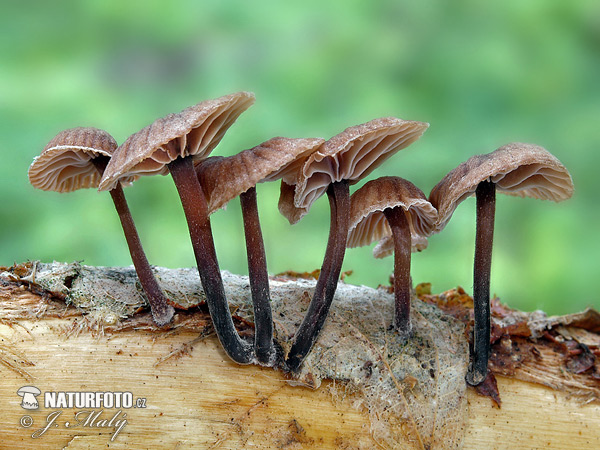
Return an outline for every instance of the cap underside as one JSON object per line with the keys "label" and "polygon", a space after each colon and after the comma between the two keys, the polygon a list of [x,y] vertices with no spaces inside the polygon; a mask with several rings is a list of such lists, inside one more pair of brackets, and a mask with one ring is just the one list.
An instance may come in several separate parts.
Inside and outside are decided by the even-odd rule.
{"label": "cap underside", "polygon": [[488,180],[496,184],[496,190],[509,195],[556,201],[557,202],[570,198],[573,192],[573,183],[569,172],[559,160],[546,150],[541,147],[529,144],[513,143],[504,146],[488,154],[475,156],[466,161],[445,176],[432,190],[429,198],[432,204],[437,207],[439,214],[436,230],[439,231],[444,228],[458,205],[465,199],[474,194],[480,182]]}
{"label": "cap underside", "polygon": [[293,224],[307,213],[314,201],[324,194],[331,183],[346,180],[352,184],[367,176],[375,169],[396,152],[406,147],[418,139],[428,127],[426,123],[410,121],[390,117],[373,120],[364,124],[350,127],[324,143],[322,147],[310,156],[298,174],[296,180],[289,180],[285,182],[289,185],[296,184],[292,205],[281,205],[288,200],[280,198],[280,210]]}
{"label": "cap underside", "polygon": [[[393,237],[391,235],[387,235],[382,238],[375,246],[373,249],[373,257],[380,259],[384,258],[393,254],[395,250]],[[428,245],[428,240],[425,236],[417,235],[411,233],[411,252],[418,252],[422,251],[426,249]]]}
{"label": "cap underside", "polygon": [[383,177],[368,182],[351,196],[351,208],[349,220],[349,231],[347,247],[356,247],[370,244],[375,241],[381,240],[384,236],[391,235],[391,231],[383,211],[388,208],[401,207],[406,214],[412,235],[428,236],[432,234],[434,226],[437,220],[437,211],[429,202],[422,191],[413,184],[408,181],[398,177]]}
{"label": "cap underside", "polygon": [[254,103],[254,94],[246,92],[240,92],[211,100],[204,101],[175,114],[171,114],[159,119],[131,136],[118,148],[106,169],[105,174],[100,184],[100,190],[110,189],[120,178],[131,175],[166,175],[168,171],[167,164],[176,159],[191,156],[196,163],[207,157],[220,141],[226,132],[242,113]]}
{"label": "cap underside", "polygon": [[245,150],[228,158],[218,157],[210,157],[199,163],[196,167],[196,171],[206,197],[210,214],[223,207],[232,199],[238,196],[260,182],[273,181],[295,175],[300,165],[317,147],[323,143],[324,139],[292,139],[280,137],[275,137],[251,149]]}
{"label": "cap underside", "polygon": [[91,161],[94,158],[103,156],[110,158],[117,146],[116,141],[106,131],[91,127],[79,127],[61,131],[50,141],[40,155],[34,159],[29,169],[28,174],[30,182],[36,188],[48,191],[69,192],[84,188],[98,188],[101,176],[98,170]]}

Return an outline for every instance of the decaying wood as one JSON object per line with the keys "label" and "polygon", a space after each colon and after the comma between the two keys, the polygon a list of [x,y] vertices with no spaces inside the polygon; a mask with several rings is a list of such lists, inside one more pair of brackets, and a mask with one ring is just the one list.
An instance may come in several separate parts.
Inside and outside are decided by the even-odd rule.
{"label": "decaying wood", "polygon": [[[327,326],[299,376],[293,377],[279,369],[237,365],[229,361],[218,345],[202,302],[202,292],[195,270],[155,270],[169,297],[179,308],[173,324],[158,329],[154,326],[132,269],[92,268],[77,264],[30,264],[8,268],[0,277],[0,350],[1,448],[94,448],[108,445],[112,448],[428,448],[598,448],[600,441],[600,384],[598,380],[599,322],[595,311],[560,319],[523,315],[495,304],[493,370],[497,375],[502,408],[465,387],[468,346],[463,321],[470,297],[458,289],[435,297],[418,288],[413,310],[415,337],[407,343],[398,341],[388,329],[393,316],[393,296],[385,291],[340,284]],[[145,398],[145,409],[87,408],[102,413],[96,420],[77,426],[74,414],[83,409],[41,407],[37,410],[22,410],[17,390],[30,384],[45,392],[131,392],[135,398]],[[276,278],[271,280],[277,342],[283,355],[307,306],[314,281]],[[253,328],[247,278],[223,273],[238,330],[250,338]],[[36,439],[31,436],[44,429],[51,414],[59,412],[54,423]],[[117,433],[117,425],[128,421]]]}

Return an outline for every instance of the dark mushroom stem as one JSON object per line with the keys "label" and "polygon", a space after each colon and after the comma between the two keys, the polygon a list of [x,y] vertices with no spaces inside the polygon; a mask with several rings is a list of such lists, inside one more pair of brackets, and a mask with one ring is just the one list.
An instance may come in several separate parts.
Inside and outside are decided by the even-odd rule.
{"label": "dark mushroom stem", "polygon": [[411,331],[410,314],[411,284],[410,276],[411,254],[411,235],[408,220],[405,212],[401,205],[393,208],[388,208],[383,211],[392,232],[392,236],[394,243],[394,284],[395,306],[394,327],[401,336],[408,337]]}
{"label": "dark mushroom stem", "polygon": [[321,270],[312,299],[305,317],[297,332],[286,362],[291,371],[296,371],[300,366],[314,344],[327,317],[337,286],[345,253],[346,243],[348,233],[350,204],[348,180],[331,183],[327,191],[331,210],[330,231],[324,259]]}
{"label": "dark mushroom stem", "polygon": [[252,362],[253,354],[251,346],[241,339],[235,328],[226,298],[213,240],[206,200],[195,171],[191,157],[178,158],[167,165],[178,191],[186,218],[199,273],[212,321],[217,335],[223,347],[231,359],[240,364],[247,364]]}
{"label": "dark mushroom stem", "polygon": [[[125,237],[138,278],[150,305],[152,315],[155,322],[160,326],[162,326],[170,322],[174,314],[174,309],[168,302],[153,273],[144,251],[127,203],[124,194],[121,184],[117,183],[115,188],[109,191],[120,219]],[[102,176],[109,161],[109,157],[105,156],[101,156],[91,159],[91,161]]]}
{"label": "dark mushroom stem", "polygon": [[470,364],[467,376],[467,382],[472,385],[477,385],[484,381],[487,375],[487,370],[490,347],[490,277],[493,239],[495,212],[495,198],[496,188],[494,183],[490,181],[482,181],[476,189],[477,218],[474,268],[474,325],[473,346]]}
{"label": "dark mushroom stem", "polygon": [[269,283],[264,245],[260,224],[257,205],[256,188],[252,187],[240,195],[240,200],[243,218],[247,253],[249,276],[254,311],[255,329],[255,352],[257,360],[261,363],[267,365],[272,364],[274,355],[273,344],[273,333],[272,314],[270,304],[270,296]]}

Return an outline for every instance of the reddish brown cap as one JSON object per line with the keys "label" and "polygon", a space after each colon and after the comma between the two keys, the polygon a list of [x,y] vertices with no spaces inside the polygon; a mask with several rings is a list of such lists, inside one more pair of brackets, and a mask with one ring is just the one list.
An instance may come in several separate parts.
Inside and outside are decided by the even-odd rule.
{"label": "reddish brown cap", "polygon": [[280,186],[280,194],[278,208],[281,214],[288,219],[291,224],[295,224],[307,213],[308,209],[298,208],[294,207],[294,201],[296,185],[294,184],[289,184],[282,180]]}
{"label": "reddish brown cap", "polygon": [[325,141],[317,138],[301,139],[292,139],[281,137],[275,137],[255,147],[226,158],[220,157],[210,157],[199,163],[196,167],[196,171],[208,203],[209,214],[225,206],[231,200],[260,182],[267,181],[273,181],[282,178],[294,177],[300,166],[311,153]]}
{"label": "reddish brown cap", "polygon": [[[308,158],[297,174],[296,179],[283,180],[287,187],[282,184],[282,194],[279,204],[280,211],[291,223],[295,223],[308,212],[313,202],[323,194],[331,183],[344,180],[354,183],[365,177],[396,152],[406,147],[419,138],[429,126],[427,123],[403,120],[391,117],[376,119],[366,123],[348,128],[326,142]],[[292,203],[290,203],[289,189],[290,185],[296,185]]]}
{"label": "reddish brown cap", "polygon": [[148,175],[159,174],[166,175],[168,171],[167,164],[179,157],[193,156],[196,162],[206,158],[223,137],[225,133],[240,115],[254,103],[254,94],[247,92],[240,92],[211,100],[204,101],[175,114],[171,114],[159,119],[131,136],[118,148],[106,169],[100,184],[100,190],[110,190],[120,178],[132,175]]}
{"label": "reddish brown cap", "polygon": [[398,177],[382,177],[368,182],[351,196],[351,210],[349,220],[349,233],[346,247],[352,248],[370,244],[391,234],[391,230],[383,212],[387,208],[401,207],[405,212],[412,235],[427,237],[432,234],[437,218],[437,211],[427,199],[422,191],[413,184],[406,180]]}
{"label": "reddish brown cap", "polygon": [[[389,235],[383,237],[375,246],[373,249],[373,256],[379,259],[384,258],[393,254],[395,249],[394,244],[393,236]],[[428,246],[428,241],[427,237],[411,233],[411,252],[419,252],[425,250]]]}
{"label": "reddish brown cap", "polygon": [[[79,127],[61,131],[48,143],[40,155],[33,160],[28,172],[30,183],[36,188],[48,191],[69,192],[84,188],[97,188],[102,176],[91,161],[94,158],[101,156],[111,157],[117,147],[117,143],[111,135],[105,131],[91,127]],[[127,183],[133,180],[129,178],[122,181]]]}
{"label": "reddish brown cap", "polygon": [[499,148],[492,153],[473,156],[446,175],[432,190],[429,197],[432,204],[438,209],[439,217],[435,232],[441,231],[447,224],[457,206],[466,198],[474,194],[480,182],[489,180],[495,183],[497,191],[516,196],[550,200],[558,202],[570,198],[574,189],[572,180],[568,171],[560,161],[545,149],[536,145],[519,143],[512,143]]}

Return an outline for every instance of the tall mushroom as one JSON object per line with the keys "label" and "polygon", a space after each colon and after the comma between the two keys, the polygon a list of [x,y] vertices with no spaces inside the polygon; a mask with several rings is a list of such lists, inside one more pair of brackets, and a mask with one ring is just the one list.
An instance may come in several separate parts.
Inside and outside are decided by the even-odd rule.
{"label": "tall mushroom", "polygon": [[366,123],[348,128],[326,142],[310,156],[298,172],[295,179],[282,180],[279,207],[280,211],[292,224],[299,221],[308,211],[314,201],[326,192],[329,198],[331,213],[329,238],[319,278],[306,315],[297,332],[286,362],[289,368],[294,371],[298,369],[314,344],[324,323],[334,296],[345,252],[348,229],[348,215],[350,210],[349,185],[357,182],[366,176],[397,151],[406,147],[418,139],[427,128],[429,124],[393,118],[379,118]]}
{"label": "tall mushroom", "polygon": [[[432,234],[437,218],[437,212],[420,189],[408,181],[399,177],[382,177],[368,182],[351,196],[350,224],[347,247],[351,248],[370,244],[387,236],[391,236],[394,250],[394,284],[395,306],[394,327],[401,336],[408,337],[411,331],[410,314],[411,284],[410,272],[411,250],[417,250],[423,239]],[[410,236],[418,236],[413,240]],[[378,255],[383,254],[379,249]]]}
{"label": "tall mushroom", "polygon": [[474,271],[474,341],[467,381],[474,386],[486,379],[490,345],[490,307],[489,292],[491,263],[495,210],[495,197],[496,191],[516,196],[552,200],[556,202],[570,198],[573,192],[573,183],[568,171],[557,158],[541,147],[529,144],[513,143],[504,146],[488,154],[473,156],[446,175],[431,191],[429,199],[433,206],[437,208],[439,216],[436,226],[436,233],[440,231],[446,226],[458,204],[474,193],[477,201],[477,217]]}
{"label": "tall mushroom", "polygon": [[253,354],[251,346],[240,338],[235,328],[226,299],[213,241],[206,200],[194,169],[194,165],[205,159],[221,140],[227,130],[243,112],[254,103],[254,95],[247,92],[239,92],[212,100],[207,100],[185,109],[179,113],[160,118],[127,139],[115,152],[100,183],[100,190],[111,189],[121,178],[134,175],[171,174],[179,194],[187,221],[198,270],[206,296],[206,300],[216,333],[227,354],[236,362],[246,364],[252,362]]}
{"label": "tall mushroom", "polygon": [[270,366],[274,362],[273,331],[268,276],[264,246],[257,208],[256,184],[260,182],[273,181],[293,175],[308,155],[324,142],[322,139],[292,139],[275,137],[255,147],[226,158],[220,157],[209,157],[196,166],[196,172],[204,193],[207,199],[209,215],[225,206],[232,198],[240,197],[245,233],[250,283],[254,310],[255,326],[255,354],[259,363]]}
{"label": "tall mushroom", "polygon": [[[106,166],[117,146],[113,137],[105,131],[90,127],[80,127],[62,131],[50,141],[41,154],[35,158],[29,169],[29,180],[34,187],[48,191],[69,192],[83,188],[97,188]],[[137,177],[129,175],[113,185],[110,193],[119,216],[137,275],[150,305],[153,318],[158,325],[164,325],[170,321],[174,313],[174,309],[168,302],[155,278],[143,249],[122,189],[122,184],[129,184]]]}

